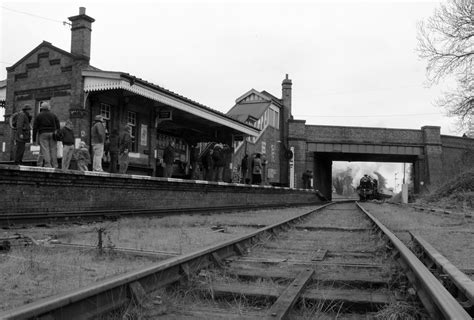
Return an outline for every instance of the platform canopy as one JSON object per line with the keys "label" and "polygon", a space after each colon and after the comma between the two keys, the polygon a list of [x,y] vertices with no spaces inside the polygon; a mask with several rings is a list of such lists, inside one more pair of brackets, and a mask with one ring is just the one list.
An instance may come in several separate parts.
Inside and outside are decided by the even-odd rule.
{"label": "platform canopy", "polygon": [[169,127],[179,125],[184,126],[192,123],[194,127],[198,126],[207,127],[225,127],[235,135],[243,135],[256,136],[260,133],[258,129],[230,117],[222,113],[184,97],[166,89],[130,75],[126,73],[118,72],[94,70],[85,70],[81,72],[84,79],[84,91],[88,93],[121,89],[145,98],[158,102],[158,105],[173,108],[173,123],[168,123]]}

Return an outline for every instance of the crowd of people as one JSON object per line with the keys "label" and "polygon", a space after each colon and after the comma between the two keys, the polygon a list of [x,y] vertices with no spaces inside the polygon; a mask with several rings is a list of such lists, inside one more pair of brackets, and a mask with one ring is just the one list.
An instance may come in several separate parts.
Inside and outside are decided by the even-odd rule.
{"label": "crowd of people", "polygon": [[[74,132],[73,121],[67,120],[62,128],[57,116],[52,112],[49,102],[42,102],[39,113],[32,123],[32,117],[30,113],[32,109],[30,105],[24,105],[16,120],[15,136],[16,148],[14,160],[14,164],[22,164],[26,143],[31,141],[31,129],[33,133],[33,143],[40,146],[37,162],[37,166],[54,168],[58,168],[58,158],[61,158],[61,169],[75,169],[82,171],[104,172],[102,165],[105,158],[109,164],[109,173],[126,173],[129,165],[129,152],[131,148],[131,128],[127,125],[122,126],[121,130],[114,129],[108,134],[104,118],[100,115],[96,115],[91,130],[91,151],[84,141],[76,139]],[[195,145],[190,147],[189,172],[189,178],[222,182],[224,178],[224,169],[227,162],[226,155],[230,150],[229,146],[219,143],[214,143],[204,154],[200,155],[200,149]],[[246,153],[241,161],[239,182],[247,184],[264,184],[263,178],[266,162],[259,152],[250,156]],[[163,153],[162,165],[164,169],[164,176],[170,178],[173,174],[173,167],[177,153],[174,141],[170,141]],[[71,168],[71,163],[76,164]]]}
{"label": "crowd of people", "polygon": [[114,173],[126,173],[129,165],[129,152],[131,148],[131,131],[128,125],[123,126],[120,132],[114,128],[109,136],[104,119],[101,115],[95,116],[91,134],[92,155],[84,141],[79,141],[76,149],[76,140],[72,120],[67,120],[62,128],[57,116],[53,113],[49,102],[42,102],[40,106],[40,112],[32,122],[31,107],[28,103],[22,107],[22,111],[15,116],[14,134],[16,147],[14,159],[15,164],[23,164],[23,158],[26,144],[32,140],[34,145],[39,145],[40,148],[36,166],[54,168],[58,168],[58,158],[61,158],[61,169],[67,170],[71,168],[72,160],[76,165],[74,169],[87,172],[91,166],[92,171],[103,172],[102,164],[106,153],[109,160],[109,172]]}

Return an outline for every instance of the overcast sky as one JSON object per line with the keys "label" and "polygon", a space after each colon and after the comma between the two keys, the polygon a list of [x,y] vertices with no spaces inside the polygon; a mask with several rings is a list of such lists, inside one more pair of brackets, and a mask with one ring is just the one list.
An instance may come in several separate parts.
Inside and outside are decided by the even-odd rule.
{"label": "overcast sky", "polygon": [[419,59],[416,53],[417,23],[433,14],[439,2],[387,1],[312,1],[299,2],[295,1],[177,1],[131,2],[77,1],[62,0],[54,3],[50,2],[1,1],[1,62],[0,79],[6,79],[5,67],[12,65],[44,40],[70,52],[70,28],[60,22],[78,13],[80,5],[86,7],[86,13],[96,20],[92,26],[91,65],[104,70],[123,71],[164,87],[222,112],[226,112],[234,105],[235,99],[251,89],[266,90],[281,98],[281,82],[287,73],[293,82],[293,114],[296,119],[306,119],[308,124],[361,126],[420,129],[424,125],[440,126],[443,134],[458,135],[454,120],[446,117],[434,103],[444,86],[426,87],[425,68],[426,62]]}

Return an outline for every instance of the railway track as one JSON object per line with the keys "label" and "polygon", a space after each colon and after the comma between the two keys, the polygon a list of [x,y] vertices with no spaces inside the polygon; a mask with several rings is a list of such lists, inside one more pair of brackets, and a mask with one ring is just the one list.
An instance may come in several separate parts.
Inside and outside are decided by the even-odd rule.
{"label": "railway track", "polygon": [[0,228],[7,228],[17,226],[60,223],[65,222],[74,222],[108,220],[118,219],[123,217],[140,216],[163,216],[198,213],[223,212],[230,212],[246,210],[255,210],[273,208],[289,207],[294,206],[308,206],[308,203],[303,203],[299,204],[294,204],[286,206],[278,205],[236,205],[212,207],[176,208],[172,209],[168,208],[164,209],[137,209],[115,210],[100,210],[78,211],[56,212],[20,213],[0,214]]}
{"label": "railway track", "polygon": [[437,319],[472,319],[469,315],[419,260],[386,228],[369,213],[357,208],[355,203],[336,203],[322,206],[315,210],[277,224],[262,228],[250,234],[190,254],[172,258],[144,269],[109,279],[90,287],[40,301],[0,314],[0,318],[15,319],[35,318],[40,319],[62,319],[111,318],[135,317],[173,319],[307,319],[317,317],[323,319],[366,319],[381,313],[407,312]]}

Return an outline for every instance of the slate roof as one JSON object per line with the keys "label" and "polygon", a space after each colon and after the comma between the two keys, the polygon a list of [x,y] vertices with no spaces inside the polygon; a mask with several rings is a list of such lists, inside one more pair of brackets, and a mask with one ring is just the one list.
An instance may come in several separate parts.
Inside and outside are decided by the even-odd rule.
{"label": "slate roof", "polygon": [[228,111],[227,116],[237,116],[239,119],[239,121],[246,121],[249,116],[259,119],[272,102],[263,101],[262,102],[237,104]]}

